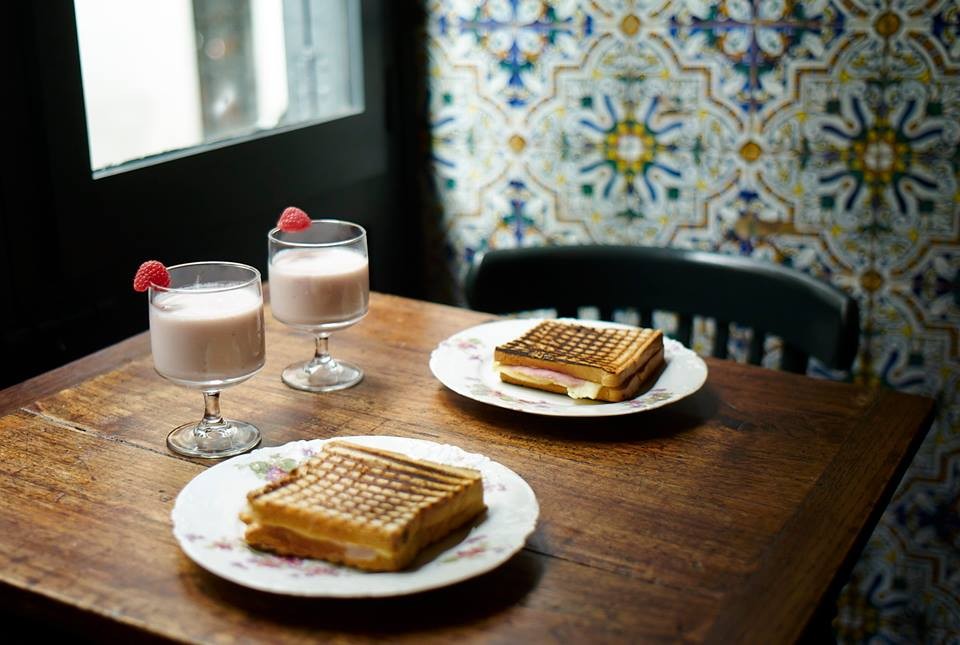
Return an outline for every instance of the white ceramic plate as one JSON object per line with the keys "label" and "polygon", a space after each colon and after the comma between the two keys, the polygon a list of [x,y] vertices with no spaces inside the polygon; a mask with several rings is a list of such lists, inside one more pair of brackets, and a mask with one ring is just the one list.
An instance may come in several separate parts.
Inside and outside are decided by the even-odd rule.
{"label": "white ceramic plate", "polygon": [[388,436],[354,436],[341,439],[451,465],[474,468],[482,473],[487,513],[474,523],[425,550],[408,569],[400,572],[370,573],[317,560],[281,557],[254,550],[243,541],[244,525],[238,516],[246,502],[246,493],[286,473],[302,461],[319,451],[325,440],[298,441],[237,456],[212,467],[192,479],[179,494],[172,512],[173,532],[186,554],[203,569],[239,584],[264,591],[301,596],[334,597],[381,597],[407,594],[449,585],[478,575],[495,568],[521,549],[534,529],[540,509],[530,486],[512,470],[480,454],[468,453],[454,446],[414,439]]}
{"label": "white ceramic plate", "polygon": [[[633,399],[615,403],[577,400],[565,395],[503,383],[493,368],[493,354],[496,346],[518,337],[540,322],[542,319],[508,319],[483,324],[459,332],[441,343],[431,354],[430,367],[435,376],[450,389],[468,398],[503,408],[541,415],[572,417],[594,417],[623,415],[657,408],[677,401],[697,391],[707,379],[707,366],[698,355],[675,340],[664,337],[665,367],[651,387]],[[628,327],[616,323],[576,320],[567,321],[598,327]]]}

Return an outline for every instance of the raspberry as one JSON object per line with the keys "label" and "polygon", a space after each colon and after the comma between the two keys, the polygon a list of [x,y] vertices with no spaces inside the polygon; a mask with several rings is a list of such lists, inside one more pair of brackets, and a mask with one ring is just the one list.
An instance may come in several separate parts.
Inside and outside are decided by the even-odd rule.
{"label": "raspberry", "polygon": [[302,210],[296,207],[291,207],[286,208],[282,213],[278,221],[277,225],[280,230],[286,232],[296,232],[305,230],[310,227],[311,221],[308,215]]}
{"label": "raspberry", "polygon": [[170,284],[170,276],[166,268],[160,261],[153,260],[142,263],[136,273],[133,283],[134,290],[140,292],[144,292],[152,285],[156,285],[162,287],[168,287]]}

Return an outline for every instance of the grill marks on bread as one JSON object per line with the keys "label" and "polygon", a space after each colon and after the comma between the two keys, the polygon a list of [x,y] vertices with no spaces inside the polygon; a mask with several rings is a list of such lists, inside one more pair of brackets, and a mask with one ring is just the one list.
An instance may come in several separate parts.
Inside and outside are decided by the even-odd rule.
{"label": "grill marks on bread", "polygon": [[315,513],[323,513],[356,525],[384,526],[386,530],[397,530],[399,521],[412,519],[420,507],[434,504],[455,493],[464,485],[464,477],[455,476],[434,468],[421,466],[413,467],[408,463],[380,452],[373,453],[354,449],[344,444],[331,444],[320,456],[311,458],[294,471],[290,480],[282,480],[270,486],[257,498],[259,503],[268,506],[297,506]]}
{"label": "grill marks on bread", "polygon": [[321,453],[309,459],[283,478],[248,494],[249,509],[241,517],[249,524],[245,537],[253,546],[285,555],[322,558],[371,570],[393,570],[405,567],[422,547],[442,537],[484,510],[481,474],[477,471],[413,459],[400,454],[341,441],[326,443]]}
{"label": "grill marks on bread", "polygon": [[540,323],[520,337],[495,347],[494,360],[504,365],[519,365],[554,370],[609,387],[620,386],[663,349],[662,334],[659,330],[640,328],[597,328],[548,320]]}

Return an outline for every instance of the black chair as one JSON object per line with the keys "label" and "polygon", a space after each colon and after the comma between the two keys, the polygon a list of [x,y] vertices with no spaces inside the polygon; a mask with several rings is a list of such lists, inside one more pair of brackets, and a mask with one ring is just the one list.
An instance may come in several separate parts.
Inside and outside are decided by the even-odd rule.
{"label": "black chair", "polygon": [[689,346],[694,315],[716,319],[716,331],[712,356],[727,358],[730,322],[753,329],[748,355],[749,363],[760,364],[767,333],[783,339],[782,369],[804,374],[811,355],[831,369],[848,370],[856,355],[859,337],[859,313],[856,301],[838,289],[797,270],[743,257],[677,249],[625,246],[588,245],[495,250],[485,253],[471,267],[466,280],[466,300],[472,309],[501,314],[553,308],[560,317],[577,317],[578,307],[597,306],[602,320],[613,320],[613,310],[633,308],[639,312],[641,325],[650,326],[654,309],[678,314],[677,340]]}

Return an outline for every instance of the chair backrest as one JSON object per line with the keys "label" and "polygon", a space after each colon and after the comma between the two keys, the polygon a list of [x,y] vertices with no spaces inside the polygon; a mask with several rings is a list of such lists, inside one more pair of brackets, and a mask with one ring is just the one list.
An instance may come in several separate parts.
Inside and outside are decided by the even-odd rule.
{"label": "chair backrest", "polygon": [[677,313],[679,325],[674,337],[689,346],[694,315],[715,319],[717,328],[712,355],[724,359],[727,355],[730,322],[753,329],[748,358],[751,363],[760,364],[767,333],[780,337],[784,342],[781,366],[784,370],[805,373],[810,355],[833,369],[849,370],[856,354],[859,337],[859,311],[855,300],[837,288],[794,269],[743,257],[678,249],[626,246],[589,245],[506,249],[487,252],[471,267],[466,284],[466,299],[471,308],[494,313],[510,313],[540,309],[555,309],[560,317],[577,317],[578,307],[597,306],[601,319],[612,320],[614,309],[634,308],[639,312],[641,325],[651,325],[653,310]]}

